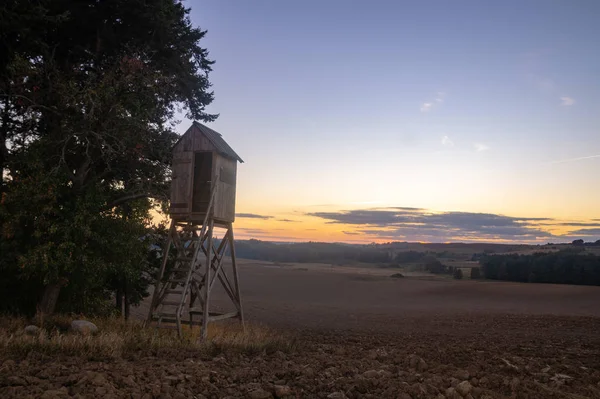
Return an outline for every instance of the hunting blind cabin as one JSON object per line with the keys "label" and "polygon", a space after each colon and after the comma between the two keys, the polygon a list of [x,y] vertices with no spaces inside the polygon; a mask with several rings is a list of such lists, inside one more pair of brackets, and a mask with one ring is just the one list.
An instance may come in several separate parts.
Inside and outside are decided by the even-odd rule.
{"label": "hunting blind cabin", "polygon": [[[244,162],[217,132],[195,121],[174,146],[173,155],[170,213],[171,221],[168,238],[163,254],[163,259],[153,296],[146,324],[156,322],[158,327],[163,323],[176,323],[179,334],[182,337],[182,324],[201,324],[201,338],[206,338],[208,322],[230,318],[238,318],[243,326],[243,316],[232,226],[235,219],[235,206],[237,162]],[[224,313],[212,312],[209,305],[212,287],[217,280],[233,304],[234,310]],[[217,246],[213,236],[215,227],[223,229],[225,233]],[[229,273],[223,261],[228,247],[231,257],[231,272]],[[169,254],[173,246],[176,253],[173,266],[169,264]],[[184,319],[185,312],[188,317]]]}

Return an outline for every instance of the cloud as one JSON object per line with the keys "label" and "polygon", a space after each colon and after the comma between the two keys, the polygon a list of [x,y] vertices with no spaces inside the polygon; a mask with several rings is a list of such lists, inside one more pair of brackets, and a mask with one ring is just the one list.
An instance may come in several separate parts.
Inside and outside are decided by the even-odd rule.
{"label": "cloud", "polygon": [[298,223],[301,221],[289,219],[282,218],[284,219],[277,219],[277,221],[291,223]]}
{"label": "cloud", "polygon": [[342,231],[343,234],[350,235],[361,235],[364,233],[353,231]]}
{"label": "cloud", "polygon": [[583,227],[599,227],[600,229],[600,223],[596,222],[562,222],[564,223],[559,223],[560,226],[564,226]]}
{"label": "cloud", "polygon": [[600,158],[600,154],[596,154],[598,155],[593,155],[581,157],[567,159],[550,162],[548,163],[551,164],[557,164],[571,162],[583,160],[598,158]]}
{"label": "cloud", "polygon": [[268,234],[270,230],[261,229],[249,228],[239,228],[235,229],[237,230],[244,233],[244,234],[248,234],[263,235]]}
{"label": "cloud", "polygon": [[450,136],[445,135],[442,137],[441,144],[444,146],[449,147],[453,147],[454,145],[453,141],[448,137]]}
{"label": "cloud", "polygon": [[423,103],[421,106],[420,111],[423,112],[427,112],[432,108],[433,104],[434,103]]}
{"label": "cloud", "polygon": [[475,143],[474,145],[475,149],[477,152],[481,152],[489,150],[491,148],[487,145],[482,143]]}
{"label": "cloud", "polygon": [[589,229],[581,229],[573,231],[568,234],[571,236],[584,236],[588,237],[591,236],[598,237],[599,240],[600,238],[600,228],[593,228]]}
{"label": "cloud", "polygon": [[555,219],[547,218],[515,217],[489,213],[449,212],[436,213],[422,209],[386,208],[367,209],[333,212],[315,212],[308,215],[324,219],[331,223],[363,226],[360,232],[364,234],[392,240],[408,240],[439,241],[462,240],[500,240],[533,241],[552,238],[552,234],[540,229],[535,223],[546,221],[551,221]]}
{"label": "cloud", "polygon": [[420,111],[423,112],[428,112],[434,108],[440,105],[444,102],[446,94],[446,93],[441,91],[436,93],[436,95],[433,100],[430,100],[421,104]]}
{"label": "cloud", "polygon": [[259,219],[268,220],[266,219],[270,219],[274,218],[272,216],[268,216],[250,213],[238,213],[237,212],[236,217],[241,218]]}
{"label": "cloud", "polygon": [[561,105],[566,106],[572,106],[575,102],[576,101],[572,98],[567,96],[559,98],[562,100]]}

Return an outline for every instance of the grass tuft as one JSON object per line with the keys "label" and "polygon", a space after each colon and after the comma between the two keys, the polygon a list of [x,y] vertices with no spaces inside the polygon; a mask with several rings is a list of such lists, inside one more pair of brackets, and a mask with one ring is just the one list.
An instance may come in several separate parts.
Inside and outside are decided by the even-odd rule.
{"label": "grass tuft", "polygon": [[28,324],[25,319],[4,317],[0,317],[0,352],[11,357],[23,358],[33,354],[73,356],[80,356],[92,360],[115,359],[143,354],[155,355],[182,352],[213,356],[221,353],[230,352],[251,355],[261,353],[270,353],[278,351],[289,352],[295,348],[296,344],[294,339],[264,326],[247,324],[245,330],[237,323],[213,323],[209,326],[208,339],[204,341],[199,340],[200,327],[191,328],[184,326],[184,337],[180,340],[175,329],[157,329],[153,327],[144,328],[139,321],[125,321],[115,318],[89,319],[100,328],[97,334],[85,336],[69,331],[70,322],[73,318],[62,316],[44,319],[44,325],[38,335],[32,336],[25,334],[24,327]]}

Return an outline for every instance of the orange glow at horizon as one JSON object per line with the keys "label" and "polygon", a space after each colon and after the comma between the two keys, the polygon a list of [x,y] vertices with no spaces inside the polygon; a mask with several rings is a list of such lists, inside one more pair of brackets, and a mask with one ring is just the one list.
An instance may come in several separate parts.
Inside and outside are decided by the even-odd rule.
{"label": "orange glow at horizon", "polygon": [[[340,242],[361,244],[374,243],[383,243],[395,241],[403,242],[442,243],[461,242],[524,243],[547,243],[544,239],[530,239],[526,240],[510,239],[499,237],[463,237],[459,235],[437,240],[425,240],[408,236],[400,236],[392,234],[368,234],[373,226],[336,223],[305,214],[305,213],[297,211],[266,214],[258,214],[247,212],[256,217],[236,217],[234,224],[235,235],[237,239],[256,239],[266,241],[305,242],[309,241],[326,242]],[[563,235],[567,241],[569,233],[578,228],[574,226],[562,225],[558,222],[549,225],[537,224],[533,221],[529,226],[551,234],[558,239]],[[166,216],[154,211],[154,221],[167,220]],[[576,220],[572,223],[584,223],[592,220]],[[385,232],[386,228],[380,228],[379,231]]]}

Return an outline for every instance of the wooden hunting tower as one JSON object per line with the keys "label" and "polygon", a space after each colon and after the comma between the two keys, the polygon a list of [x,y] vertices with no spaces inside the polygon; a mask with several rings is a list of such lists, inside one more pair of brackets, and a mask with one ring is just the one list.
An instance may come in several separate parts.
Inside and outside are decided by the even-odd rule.
{"label": "wooden hunting tower", "polygon": [[[236,317],[244,324],[234,246],[233,227],[235,212],[237,162],[244,162],[217,132],[195,121],[174,146],[173,156],[170,213],[171,225],[160,272],[156,283],[147,323],[158,322],[159,327],[162,323],[175,322],[181,337],[183,323],[194,324],[194,316],[201,316],[202,338],[206,337],[208,322]],[[217,278],[235,306],[235,311],[227,313],[209,312],[210,292]],[[213,242],[213,233],[215,226],[226,230],[217,248]],[[227,273],[223,260],[228,247],[231,257],[231,274]],[[171,245],[177,250],[173,266],[168,267]],[[189,314],[189,321],[182,318],[184,311]]]}
{"label": "wooden hunting tower", "polygon": [[235,221],[235,207],[237,162],[244,162],[225,141],[219,133],[195,121],[176,144],[173,151],[173,169],[171,191],[170,216],[176,221],[203,221],[208,209],[211,191],[211,184],[215,184],[214,217],[215,223],[223,225]]}

